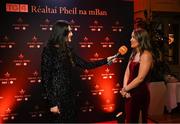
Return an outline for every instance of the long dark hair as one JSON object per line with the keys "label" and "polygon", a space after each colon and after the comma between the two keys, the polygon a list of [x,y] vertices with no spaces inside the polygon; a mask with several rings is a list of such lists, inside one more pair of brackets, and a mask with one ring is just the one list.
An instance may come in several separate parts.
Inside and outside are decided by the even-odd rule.
{"label": "long dark hair", "polygon": [[[146,50],[150,51],[152,54],[152,48],[149,35],[147,31],[146,30],[141,28],[136,28],[138,29],[134,29],[133,31],[135,38],[139,43],[140,56],[145,50]],[[133,49],[131,58],[133,58],[136,53],[135,49],[134,51]]]}
{"label": "long dark hair", "polygon": [[67,21],[63,20],[58,20],[53,26],[52,31],[49,38],[47,45],[50,46],[59,45],[60,48],[64,50],[65,49],[67,45],[66,38],[69,32],[68,26],[71,24]]}
{"label": "long dark hair", "polygon": [[68,26],[70,26],[70,23],[68,21],[62,20],[57,20],[59,21],[55,21],[57,22],[53,25],[51,34],[50,35],[47,45],[49,47],[54,47],[59,48],[57,49],[61,52],[58,54],[61,54],[61,56],[65,56],[68,55],[73,66],[74,66],[74,63],[72,57],[71,51],[68,47],[67,37],[69,32],[70,32]]}

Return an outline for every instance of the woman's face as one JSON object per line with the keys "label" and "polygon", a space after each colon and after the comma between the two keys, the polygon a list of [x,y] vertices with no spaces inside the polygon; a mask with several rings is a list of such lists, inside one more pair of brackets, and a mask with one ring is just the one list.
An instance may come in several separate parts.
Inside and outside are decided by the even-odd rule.
{"label": "woman's face", "polygon": [[72,30],[70,26],[68,26],[69,32],[67,36],[67,42],[71,42],[72,41],[72,37],[73,35]]}
{"label": "woman's face", "polygon": [[138,40],[135,38],[134,32],[132,32],[131,39],[130,40],[131,44],[131,48],[138,48],[139,44]]}

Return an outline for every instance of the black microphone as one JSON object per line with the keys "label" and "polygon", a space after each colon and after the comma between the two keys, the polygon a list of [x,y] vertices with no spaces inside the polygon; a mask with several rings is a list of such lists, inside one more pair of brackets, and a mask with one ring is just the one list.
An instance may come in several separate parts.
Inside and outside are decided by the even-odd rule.
{"label": "black microphone", "polygon": [[116,59],[119,55],[123,55],[127,53],[128,49],[124,44],[123,46],[122,46],[118,49],[118,53],[117,53],[113,56],[112,57],[108,62],[108,63],[106,64],[111,65],[112,62],[115,57]]}

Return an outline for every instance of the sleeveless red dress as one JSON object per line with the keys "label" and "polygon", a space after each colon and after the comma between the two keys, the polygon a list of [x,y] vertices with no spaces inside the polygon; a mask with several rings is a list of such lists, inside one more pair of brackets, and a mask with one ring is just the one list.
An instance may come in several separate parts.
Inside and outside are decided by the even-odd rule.
{"label": "sleeveless red dress", "polygon": [[[139,84],[136,88],[134,88],[128,92],[131,94],[131,97],[126,99],[125,103],[126,119],[126,123],[138,123],[139,119],[140,109],[142,112],[142,121],[143,123],[147,123],[148,109],[149,104],[150,100],[150,95],[148,87],[148,82],[150,82],[150,73],[149,73],[144,80],[144,81]],[[138,62],[134,62],[133,59],[130,63],[129,68],[130,72],[129,81],[128,79],[128,84],[135,78],[137,77],[139,69],[140,63]]]}

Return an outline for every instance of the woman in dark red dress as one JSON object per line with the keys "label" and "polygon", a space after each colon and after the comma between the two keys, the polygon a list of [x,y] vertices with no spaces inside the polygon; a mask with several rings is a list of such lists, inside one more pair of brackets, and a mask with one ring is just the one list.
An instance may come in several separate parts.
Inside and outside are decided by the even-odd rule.
{"label": "woman in dark red dress", "polygon": [[143,123],[147,123],[148,108],[150,100],[150,95],[148,87],[148,82],[150,82],[150,77],[151,69],[153,65],[153,57],[152,50],[149,37],[147,31],[143,29],[135,29],[132,33],[132,37],[130,41],[131,43],[131,47],[133,50],[129,60],[129,62],[126,69],[124,78],[123,87],[121,91],[122,96],[126,98],[125,103],[125,105],[126,123],[138,123],[140,111],[142,112],[142,121]]}

